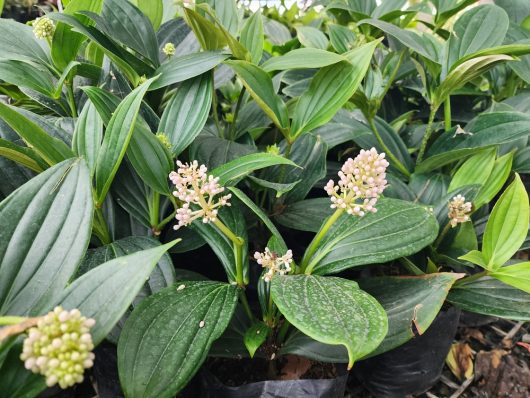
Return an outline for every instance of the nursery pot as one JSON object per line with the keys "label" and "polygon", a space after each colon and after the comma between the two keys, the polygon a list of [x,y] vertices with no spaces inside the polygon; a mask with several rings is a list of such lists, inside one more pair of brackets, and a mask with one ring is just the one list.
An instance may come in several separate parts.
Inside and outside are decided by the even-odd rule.
{"label": "nursery pot", "polygon": [[204,369],[201,374],[201,379],[203,394],[203,398],[290,398],[297,397],[320,398],[343,398],[348,376],[345,366],[340,363],[337,367],[338,376],[330,379],[309,379],[287,380],[269,380],[251,383],[235,387],[225,385],[214,375],[209,370]]}
{"label": "nursery pot", "polygon": [[358,362],[354,368],[356,377],[373,395],[379,398],[400,398],[410,395],[420,394],[426,391],[436,383],[440,376],[448,353],[455,336],[460,316],[460,310],[453,308],[440,312],[434,321],[424,334],[414,338],[400,347],[377,356]]}

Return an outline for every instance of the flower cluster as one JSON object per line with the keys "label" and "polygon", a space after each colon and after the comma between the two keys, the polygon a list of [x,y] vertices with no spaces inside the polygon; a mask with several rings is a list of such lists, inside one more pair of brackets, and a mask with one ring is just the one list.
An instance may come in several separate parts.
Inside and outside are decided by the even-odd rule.
{"label": "flower cluster", "polygon": [[57,384],[64,389],[83,381],[84,370],[93,366],[94,355],[92,351],[94,346],[89,330],[95,324],[95,320],[83,317],[77,308],[67,312],[60,305],[39,320],[36,327],[28,329],[28,337],[24,340],[22,353],[20,357],[24,362],[26,368],[32,372],[42,374],[46,379],[46,384],[50,387]]}
{"label": "flower cluster", "polygon": [[33,30],[34,34],[37,38],[42,39],[51,38],[53,35],[55,30],[55,26],[52,20],[47,17],[43,16],[36,19],[33,24]]}
{"label": "flower cluster", "polygon": [[184,203],[177,211],[176,218],[178,222],[174,229],[191,224],[196,219],[202,218],[203,223],[207,223],[216,221],[219,207],[224,206],[230,206],[229,200],[232,194],[221,196],[217,199],[214,197],[224,191],[224,187],[219,185],[219,179],[207,174],[207,168],[203,165],[199,165],[197,161],[194,161],[189,164],[177,161],[178,170],[170,173],[169,177],[176,189],[172,194]]}
{"label": "flower cluster", "polygon": [[170,149],[172,148],[172,144],[168,136],[165,134],[161,132],[157,133],[156,132],[156,137],[159,141],[165,148]]}
{"label": "flower cluster", "polygon": [[325,187],[326,192],[331,198],[332,203],[331,208],[345,209],[348,214],[364,216],[366,212],[376,212],[375,206],[380,195],[387,186],[386,175],[385,171],[389,164],[386,160],[384,153],[379,154],[374,147],[369,150],[361,150],[358,156],[353,159],[349,158],[344,164],[338,174],[340,178],[337,186],[331,179]]}
{"label": "flower cluster", "polygon": [[448,215],[452,227],[456,227],[460,223],[466,222],[470,220],[469,214],[472,210],[472,202],[465,202],[465,197],[459,194],[450,201],[448,205],[449,210]]}
{"label": "flower cluster", "polygon": [[275,273],[282,275],[291,271],[290,265],[292,261],[292,251],[288,249],[284,256],[277,256],[277,254],[270,251],[267,246],[264,253],[255,252],[254,257],[258,264],[259,264],[264,268],[268,269],[263,278],[265,282],[269,282]]}
{"label": "flower cluster", "polygon": [[176,50],[174,44],[170,42],[169,42],[165,44],[162,50],[162,51],[166,56],[170,57],[174,55]]}

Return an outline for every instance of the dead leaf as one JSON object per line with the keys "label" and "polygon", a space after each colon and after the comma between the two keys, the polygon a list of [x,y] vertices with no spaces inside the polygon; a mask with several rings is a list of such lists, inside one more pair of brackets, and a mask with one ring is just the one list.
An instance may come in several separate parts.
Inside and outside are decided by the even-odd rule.
{"label": "dead leaf", "polygon": [[473,353],[470,346],[466,343],[454,343],[452,346],[446,359],[446,363],[453,374],[461,381],[463,381],[473,377]]}
{"label": "dead leaf", "polygon": [[524,348],[530,353],[530,344],[528,343],[523,342],[520,342],[516,343],[516,344]]}
{"label": "dead leaf", "polygon": [[307,358],[294,355],[285,355],[286,362],[281,371],[280,380],[297,380],[311,368],[311,361]]}

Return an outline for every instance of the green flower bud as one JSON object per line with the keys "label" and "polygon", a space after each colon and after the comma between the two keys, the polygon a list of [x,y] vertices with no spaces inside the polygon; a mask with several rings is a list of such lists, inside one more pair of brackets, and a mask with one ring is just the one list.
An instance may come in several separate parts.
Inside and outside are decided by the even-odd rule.
{"label": "green flower bud", "polygon": [[33,31],[35,36],[40,39],[44,39],[51,38],[53,35],[55,30],[55,26],[52,20],[45,16],[36,19],[33,24]]}
{"label": "green flower bud", "polygon": [[266,147],[266,152],[271,154],[278,155],[280,154],[280,148],[275,144],[274,144]]}
{"label": "green flower bud", "polygon": [[89,330],[95,324],[95,320],[83,317],[78,309],[68,311],[59,306],[38,320],[37,327],[32,327],[27,331],[28,337],[24,340],[22,353],[20,357],[26,368],[34,373],[42,374],[46,379],[46,384],[50,387],[56,384],[65,389],[83,381],[84,370],[93,366],[95,356],[92,352],[94,345]]}
{"label": "green flower bud", "polygon": [[156,137],[162,144],[164,146],[168,149],[172,149],[172,145],[170,141],[168,136],[165,134],[160,132],[156,134]]}
{"label": "green flower bud", "polygon": [[174,55],[176,50],[174,44],[170,42],[169,42],[165,44],[162,50],[162,51],[166,56],[170,57]]}

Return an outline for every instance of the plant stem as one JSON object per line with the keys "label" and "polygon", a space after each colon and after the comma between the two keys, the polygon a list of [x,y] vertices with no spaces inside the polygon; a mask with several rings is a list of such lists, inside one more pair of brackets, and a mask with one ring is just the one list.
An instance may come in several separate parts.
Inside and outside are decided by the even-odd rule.
{"label": "plant stem", "polygon": [[175,209],[169,216],[165,218],[156,226],[156,230],[161,231],[161,229],[175,218],[176,210]]}
{"label": "plant stem", "polygon": [[217,97],[215,88],[214,73],[213,69],[211,73],[212,79],[211,83],[212,87],[212,109],[214,121],[215,124],[218,132],[221,136],[221,138],[224,138],[224,134],[220,127],[220,124],[217,110],[218,108]]}
{"label": "plant stem", "polygon": [[448,96],[446,100],[444,102],[444,124],[445,130],[446,132],[450,130],[452,126],[451,107],[450,96]]}
{"label": "plant stem", "polygon": [[282,343],[285,341],[285,338],[290,326],[290,322],[286,319],[284,319],[284,323],[282,324],[278,333],[278,340],[281,344]]}
{"label": "plant stem", "polygon": [[244,277],[243,268],[242,247],[243,249],[244,240],[236,235],[225,225],[218,219],[213,222],[225,236],[232,241],[233,245],[235,261],[236,261],[236,281],[238,286],[243,287],[246,285]]}
{"label": "plant stem", "polygon": [[[8,325],[0,330],[0,343],[8,337],[18,335],[25,332],[29,328],[35,326],[42,317],[25,318],[10,316],[6,317],[0,317],[0,325]],[[14,323],[8,323],[12,321]]]}
{"label": "plant stem", "polygon": [[0,325],[2,326],[13,325],[18,324],[24,321],[29,318],[24,317],[14,316],[1,316],[0,319]]}
{"label": "plant stem", "polygon": [[67,94],[68,104],[69,104],[72,117],[75,118],[78,116],[73,90],[73,85],[70,81],[66,83],[67,90]]}
{"label": "plant stem", "polygon": [[433,249],[437,249],[440,244],[443,240],[449,230],[450,230],[451,226],[450,222],[448,222],[445,226],[443,230],[441,232],[433,245]]}
{"label": "plant stem", "polygon": [[111,243],[111,239],[107,224],[104,218],[103,213],[101,207],[96,207],[95,211],[94,230],[95,234],[100,240],[103,245],[109,244]]}
{"label": "plant stem", "polygon": [[233,118],[232,124],[230,129],[229,136],[231,139],[235,139],[236,122],[237,120],[241,105],[242,105],[244,95],[246,90],[244,86],[239,95],[234,113]]}
{"label": "plant stem", "polygon": [[373,118],[367,118],[369,124],[378,142],[383,150],[389,158],[395,167],[403,174],[407,177],[410,177],[411,173],[409,171],[395,156],[387,146],[384,142],[376,126]]}
{"label": "plant stem", "polygon": [[250,321],[253,321],[254,320],[254,316],[250,308],[244,289],[241,289],[239,293],[239,297],[244,310],[248,317]]}
{"label": "plant stem", "polygon": [[149,206],[150,220],[150,224],[153,231],[154,232],[159,223],[160,201],[160,195],[158,192],[154,191],[152,192],[151,201],[151,205]]}
{"label": "plant stem", "polygon": [[489,274],[489,271],[487,270],[483,270],[485,271],[482,271],[466,277],[462,279],[457,280],[455,283],[455,285],[460,285],[474,281]]}
{"label": "plant stem", "polygon": [[340,208],[335,210],[335,211],[326,221],[312,241],[305,253],[300,265],[302,273],[311,274],[312,269],[314,268],[315,264],[308,265],[311,258],[316,251],[319,244],[322,240],[331,227],[338,219],[342,214],[345,210]]}
{"label": "plant stem", "polygon": [[431,107],[429,118],[425,133],[422,140],[420,149],[417,160],[418,164],[422,160],[425,153],[428,141],[432,132],[432,127],[434,120],[438,107],[438,106],[433,104]]}

